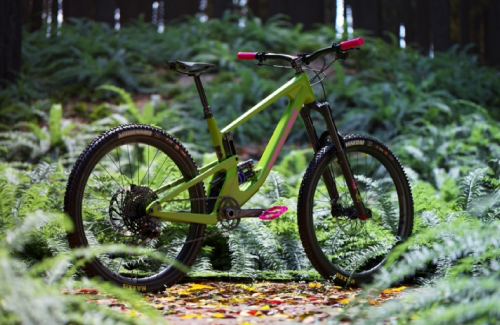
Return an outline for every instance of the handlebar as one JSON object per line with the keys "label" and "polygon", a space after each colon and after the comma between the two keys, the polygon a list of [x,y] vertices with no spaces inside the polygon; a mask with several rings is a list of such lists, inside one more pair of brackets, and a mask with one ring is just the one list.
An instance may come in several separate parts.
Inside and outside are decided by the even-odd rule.
{"label": "handlebar", "polygon": [[331,47],[326,48],[316,51],[311,54],[305,54],[297,56],[292,56],[283,54],[279,54],[260,52],[240,52],[236,55],[238,60],[256,60],[263,61],[267,59],[279,59],[286,60],[290,62],[301,58],[304,63],[308,64],[316,59],[322,55],[334,52],[340,52],[359,47],[364,44],[364,39],[360,37],[355,39],[344,41],[338,44],[334,43]]}
{"label": "handlebar", "polygon": [[240,60],[253,60],[258,59],[256,60],[262,61],[268,59],[281,59],[291,61],[297,58],[297,56],[293,56],[282,54],[278,54],[262,52],[239,52],[237,55],[237,59]]}

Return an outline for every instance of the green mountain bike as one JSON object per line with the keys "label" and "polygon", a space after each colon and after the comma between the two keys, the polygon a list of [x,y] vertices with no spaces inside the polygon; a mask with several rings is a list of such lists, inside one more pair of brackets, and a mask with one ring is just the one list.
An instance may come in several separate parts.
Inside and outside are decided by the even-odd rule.
{"label": "green mountain bike", "polygon": [[[135,124],[116,127],[104,133],[91,142],[75,163],[68,180],[65,198],[65,210],[74,222],[74,229],[67,234],[71,247],[97,247],[120,243],[136,249],[126,253],[111,253],[104,250],[83,267],[87,275],[101,278],[138,291],[156,291],[173,284],[185,275],[186,268],[193,265],[202,246],[206,226],[218,224],[222,231],[229,231],[237,227],[242,218],[274,219],[286,211],[284,206],[245,210],[244,205],[261,187],[269,174],[298,116],[302,119],[315,154],[306,171],[301,184],[297,207],[298,227],[305,252],[313,265],[322,276],[341,285],[357,285],[371,281],[378,270],[384,266],[387,256],[396,245],[411,235],[413,223],[413,198],[405,171],[392,151],[375,139],[361,135],[342,135],[338,132],[328,103],[318,102],[305,71],[313,61],[328,54],[334,54],[333,61],[346,59],[350,50],[359,48],[365,42],[359,38],[333,45],[310,54],[291,55],[267,53],[238,53],[239,60],[255,60],[260,64],[267,60],[283,60],[296,72],[293,78],[224,128],[220,130],[206,98],[200,75],[214,65],[206,63],[177,61],[168,63],[171,69],[193,77],[203,106],[203,116],[207,123],[217,160],[199,168],[185,147],[171,135],[156,127]],[[285,95],[289,101],[259,162],[239,160],[231,132]],[[311,114],[316,114],[325,120],[326,130],[317,134]],[[166,258],[152,258],[152,254]]]}

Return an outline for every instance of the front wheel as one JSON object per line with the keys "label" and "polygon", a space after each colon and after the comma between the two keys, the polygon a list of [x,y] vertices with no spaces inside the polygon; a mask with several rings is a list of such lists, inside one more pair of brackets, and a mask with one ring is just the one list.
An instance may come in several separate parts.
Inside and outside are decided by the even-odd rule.
{"label": "front wheel", "polygon": [[[369,216],[366,220],[361,220],[358,216],[336,155],[336,148],[331,144],[324,147],[318,152],[306,171],[300,189],[298,203],[298,224],[300,236],[306,253],[312,264],[322,276],[340,285],[356,286],[371,282],[375,274],[384,264],[388,255],[396,244],[411,235],[413,224],[413,199],[408,179],[398,159],[387,147],[378,141],[369,137],[360,135],[350,135],[345,137],[345,151],[362,201]],[[327,190],[323,175],[333,175],[337,191]],[[338,197],[331,194],[338,192]]]}
{"label": "front wheel", "polygon": [[[71,248],[90,247],[101,252],[83,267],[89,277],[97,276],[125,287],[141,291],[159,291],[181,279],[185,273],[177,265],[192,266],[201,248],[206,225],[163,222],[159,219],[150,217],[146,213],[146,207],[159,197],[156,189],[173,181],[193,179],[198,173],[195,163],[184,147],[174,138],[160,129],[144,125],[125,125],[110,130],[96,138],[80,156],[75,164],[69,177],[64,201],[65,211],[73,221],[74,229],[67,235]],[[203,183],[201,182],[162,205],[162,211],[190,211],[196,213],[205,213],[205,195]],[[129,253],[110,252],[109,245],[117,244],[137,248]]]}

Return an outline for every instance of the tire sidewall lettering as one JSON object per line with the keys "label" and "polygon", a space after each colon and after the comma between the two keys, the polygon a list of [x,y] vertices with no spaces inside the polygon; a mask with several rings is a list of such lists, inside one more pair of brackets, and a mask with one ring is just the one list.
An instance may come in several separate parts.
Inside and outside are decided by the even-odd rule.
{"label": "tire sidewall lettering", "polygon": [[359,145],[363,145],[365,144],[365,140],[350,140],[346,141],[346,147],[354,146]]}
{"label": "tire sidewall lettering", "polygon": [[118,139],[121,139],[126,137],[135,136],[149,136],[149,137],[153,135],[153,131],[149,130],[140,130],[134,129],[136,130],[130,130],[122,131],[119,133],[118,134]]}

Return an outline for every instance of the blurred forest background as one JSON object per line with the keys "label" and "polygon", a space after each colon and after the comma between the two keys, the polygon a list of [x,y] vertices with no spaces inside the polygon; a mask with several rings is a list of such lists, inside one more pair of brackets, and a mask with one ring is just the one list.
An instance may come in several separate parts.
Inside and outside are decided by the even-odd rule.
{"label": "blurred forest background", "polygon": [[[319,24],[327,24],[340,28],[345,20],[347,28],[367,30],[369,35],[390,41],[391,34],[406,43],[417,47],[423,52],[448,50],[452,45],[457,44],[463,47],[470,43],[476,44],[475,52],[480,54],[481,59],[493,65],[500,65],[500,22],[498,18],[500,14],[500,2],[492,0],[311,0],[306,3],[294,0],[185,0],[180,3],[175,1],[135,0],[84,1],[72,0],[5,0],[2,4],[0,30],[5,32],[0,39],[0,46],[4,49],[0,54],[0,77],[10,79],[9,73],[19,71],[19,53],[21,34],[21,25],[29,25],[29,31],[40,29],[44,23],[60,25],[64,19],[84,17],[116,27],[129,24],[143,15],[145,21],[157,25],[161,29],[169,22],[178,21],[187,15],[201,15],[201,19],[220,18],[227,12],[238,13],[244,17],[258,17],[264,22],[279,14],[286,15],[292,24],[301,23],[305,29],[310,29]],[[14,46],[14,50],[4,50]]]}
{"label": "blurred forest background", "polygon": [[[26,323],[27,316],[67,323],[83,310],[94,320],[116,317],[60,295],[58,288],[68,287],[73,279],[81,279],[65,237],[65,219],[61,212],[66,181],[71,167],[86,145],[101,132],[123,123],[156,124],[184,142],[199,164],[214,159],[206,132],[194,132],[205,128],[196,87],[188,80],[166,70],[166,60],[208,61],[217,64],[203,79],[209,102],[222,127],[292,77],[289,71],[236,61],[238,51],[266,51],[289,54],[310,52],[353,37],[365,36],[365,45],[344,62],[332,65],[322,87],[315,87],[318,99],[330,102],[341,133],[363,133],[382,140],[397,154],[409,176],[415,197],[415,235],[395,252],[394,259],[403,254],[396,267],[382,274],[376,284],[383,287],[402,279],[437,288],[421,299],[379,309],[366,324],[397,318],[413,324],[494,323],[500,316],[500,258],[500,124],[500,0],[345,0],[331,1],[253,0],[151,1],[4,0],[0,2],[0,276],[2,287],[0,323]],[[208,239],[191,275],[233,276],[240,274],[252,279],[318,279],[301,247],[296,227],[296,201],[300,180],[312,156],[301,122],[295,124],[277,166],[262,190],[249,204],[286,204],[290,211],[271,224],[246,219],[236,231]],[[233,136],[241,154],[257,158],[272,132],[271,125],[280,118],[284,99],[249,122]],[[25,306],[38,306],[33,313]]]}

